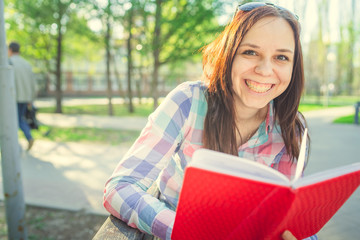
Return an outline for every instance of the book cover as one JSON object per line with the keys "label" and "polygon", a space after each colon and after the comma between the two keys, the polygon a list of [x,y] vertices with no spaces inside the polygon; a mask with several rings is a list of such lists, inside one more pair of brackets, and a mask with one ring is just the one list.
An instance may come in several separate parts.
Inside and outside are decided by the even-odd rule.
{"label": "book cover", "polygon": [[[290,230],[297,239],[302,239],[316,234],[330,219],[358,187],[360,183],[360,162],[342,167],[325,171],[304,177],[300,177],[304,163],[297,164],[301,170],[297,171],[295,178],[291,181],[277,171],[261,164],[234,156],[205,149],[200,149],[194,153],[192,163],[185,169],[184,181],[179,200],[172,236],[172,240],[213,239],[236,239],[249,240],[260,239],[277,240],[285,230]],[[304,155],[304,141],[301,151]],[[305,156],[299,156],[299,161]]]}

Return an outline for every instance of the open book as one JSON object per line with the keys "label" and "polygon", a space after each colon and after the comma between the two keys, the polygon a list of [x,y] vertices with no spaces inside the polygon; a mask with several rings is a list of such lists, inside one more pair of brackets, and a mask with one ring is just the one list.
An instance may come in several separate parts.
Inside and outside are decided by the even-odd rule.
{"label": "open book", "polygon": [[249,160],[226,154],[204,149],[197,150],[194,154],[191,162],[185,171],[183,186],[180,195],[172,236],[172,240],[213,239],[235,239],[247,240],[262,239],[279,239],[284,230],[290,230],[297,239],[302,239],[316,234],[330,219],[360,185],[360,162],[307,176],[301,177],[305,159],[306,133],[305,129],[295,176],[291,181],[281,173],[271,168]]}

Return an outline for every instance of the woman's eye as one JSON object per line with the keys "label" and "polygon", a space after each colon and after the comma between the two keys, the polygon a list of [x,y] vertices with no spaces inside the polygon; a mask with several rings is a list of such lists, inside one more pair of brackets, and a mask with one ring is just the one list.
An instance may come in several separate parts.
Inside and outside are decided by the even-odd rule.
{"label": "woman's eye", "polygon": [[242,53],[245,55],[256,56],[256,52],[252,50],[247,50]]}
{"label": "woman's eye", "polygon": [[287,61],[290,59],[288,57],[283,55],[279,55],[278,57],[277,55],[277,59],[281,61]]}

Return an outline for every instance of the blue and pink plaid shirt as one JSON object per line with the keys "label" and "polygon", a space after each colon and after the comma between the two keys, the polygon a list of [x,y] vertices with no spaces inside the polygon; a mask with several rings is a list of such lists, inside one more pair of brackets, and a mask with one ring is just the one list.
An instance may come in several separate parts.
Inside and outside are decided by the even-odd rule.
{"label": "blue and pink plaid shirt", "polygon": [[[207,104],[204,93],[206,88],[203,82],[185,82],[172,90],[158,108],[149,117],[148,122],[138,138],[120,162],[106,184],[104,196],[104,206],[111,214],[121,219],[131,226],[164,239],[171,239],[172,228],[175,218],[175,213],[183,180],[184,170],[190,161],[195,150],[202,148],[202,137],[204,120],[207,110]],[[289,156],[286,152],[279,126],[275,122],[272,103],[271,101],[266,120],[262,123],[253,137],[239,148],[239,156],[256,161],[276,169],[290,178],[294,175],[296,164],[291,164]],[[155,181],[161,193],[161,198],[157,199],[146,192]]]}

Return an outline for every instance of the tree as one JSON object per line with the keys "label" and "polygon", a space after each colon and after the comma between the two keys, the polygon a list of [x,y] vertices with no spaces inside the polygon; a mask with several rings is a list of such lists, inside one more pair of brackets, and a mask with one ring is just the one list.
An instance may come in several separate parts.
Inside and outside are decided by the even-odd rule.
{"label": "tree", "polygon": [[172,1],[156,0],[155,21],[152,44],[153,64],[152,94],[154,101],[154,108],[158,107],[158,98],[159,70],[160,66],[172,62],[183,61],[195,55],[203,45],[207,43],[209,37],[220,29],[216,19],[216,13],[215,9],[220,9],[221,2],[208,0],[200,1]]}
{"label": "tree", "polygon": [[106,71],[105,75],[107,86],[108,108],[108,112],[109,116],[113,116],[112,93],[112,85],[110,73],[110,66],[112,57],[111,56],[111,46],[112,32],[113,14],[112,10],[113,4],[117,2],[110,0],[104,1],[91,0],[90,3],[91,6],[90,9],[94,9],[96,10],[94,15],[90,16],[90,19],[96,18],[100,18],[103,26],[103,31],[102,31],[105,50],[105,59],[106,59],[105,63]]}
{"label": "tree", "polygon": [[353,90],[354,74],[354,48],[356,41],[356,37],[355,22],[356,18],[355,17],[356,1],[352,0],[351,17],[351,18],[348,29],[349,37],[348,61],[348,66],[347,79],[346,84],[347,82],[347,92],[350,96],[353,93],[352,88]]}
{"label": "tree", "polygon": [[127,16],[128,22],[127,20],[128,28],[127,48],[127,74],[128,95],[129,101],[129,112],[132,113],[134,112],[134,109],[132,101],[132,86],[131,88],[132,82],[132,74],[133,66],[132,59],[132,32],[133,22],[134,6],[132,5],[128,11],[127,13],[128,17]]}
{"label": "tree", "polygon": [[153,77],[151,87],[153,97],[154,101],[154,109],[157,108],[158,104],[158,96],[159,98],[158,89],[158,84],[160,61],[160,51],[161,45],[160,40],[161,32],[162,12],[162,8],[163,0],[156,0],[155,24],[153,40],[153,45],[152,43],[153,51],[153,62],[154,60],[153,67]]}
{"label": "tree", "polygon": [[346,91],[345,86],[346,82],[344,82],[344,79],[346,79],[346,74],[347,70],[345,66],[347,65],[348,60],[346,52],[347,52],[348,40],[347,42],[344,36],[346,30],[343,28],[345,27],[340,26],[340,39],[336,46],[337,59],[336,64],[336,78],[335,82],[337,90],[337,93],[340,94],[344,93]]}
{"label": "tree", "polygon": [[112,3],[111,0],[108,0],[108,3],[106,8],[105,9],[105,24],[106,26],[105,39],[106,61],[106,78],[107,86],[108,106],[108,112],[109,116],[113,116],[112,95],[112,86],[110,74],[110,67],[111,55],[110,51],[111,45],[110,47],[111,33],[111,19],[112,15],[111,8]]}
{"label": "tree", "polygon": [[[14,7],[22,17],[22,23],[25,29],[27,30],[20,34],[30,35],[28,39],[30,45],[34,45],[42,50],[38,55],[42,55],[45,60],[45,64],[49,71],[55,73],[56,83],[56,113],[62,113],[62,69],[63,47],[64,38],[68,28],[72,28],[69,22],[77,18],[76,11],[76,5],[85,1],[75,0],[56,0],[52,1],[40,0],[36,1],[18,0],[14,0]],[[34,38],[30,36],[34,34]]]}
{"label": "tree", "polygon": [[[112,96],[112,83],[110,73],[111,63],[115,64],[114,65],[114,71],[117,78],[119,78],[119,73],[116,68],[115,63],[115,56],[113,56],[112,51],[116,48],[111,44],[114,40],[112,35],[112,31],[115,26],[115,24],[119,24],[119,21],[125,23],[121,25],[126,25],[126,20],[125,11],[126,7],[134,1],[108,0],[106,2],[97,0],[91,0],[92,8],[96,10],[96,13],[90,18],[97,18],[101,19],[103,27],[102,35],[103,34],[106,56],[106,78],[107,86],[108,108],[109,116],[113,115]],[[119,82],[119,88],[121,87],[120,80]],[[132,98],[131,94],[129,98]]]}
{"label": "tree", "polygon": [[317,6],[318,13],[317,18],[317,23],[316,34],[311,35],[311,40],[308,46],[308,53],[307,58],[304,62],[308,70],[307,73],[306,71],[309,86],[312,94],[316,94],[318,97],[318,101],[320,104],[321,93],[326,93],[325,91],[321,91],[327,86],[327,78],[326,74],[328,69],[326,68],[327,60],[327,53],[330,42],[328,27],[328,13],[329,5],[326,0],[321,0],[316,2]]}
{"label": "tree", "polygon": [[131,63],[131,75],[134,75],[131,82],[135,82],[136,93],[141,105],[141,99],[143,94],[142,91],[148,91],[150,85],[149,82],[149,77],[148,73],[152,63],[152,34],[154,29],[149,26],[149,22],[152,23],[153,12],[149,11],[149,6],[154,5],[148,1],[136,0],[138,1],[132,1],[133,15],[133,21],[131,31],[132,40],[131,41],[132,54]]}

